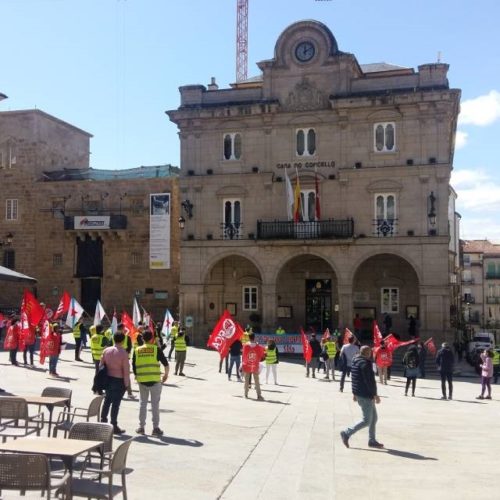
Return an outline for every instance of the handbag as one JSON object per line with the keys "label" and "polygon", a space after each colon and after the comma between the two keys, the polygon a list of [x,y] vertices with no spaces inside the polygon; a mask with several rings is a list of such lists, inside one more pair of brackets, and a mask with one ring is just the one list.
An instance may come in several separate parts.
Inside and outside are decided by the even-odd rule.
{"label": "handbag", "polygon": [[419,369],[418,367],[414,368],[407,367],[405,371],[405,376],[408,378],[415,378],[419,376]]}
{"label": "handbag", "polygon": [[94,378],[94,386],[97,391],[101,391],[106,390],[109,384],[109,377],[107,368],[105,364],[101,364]]}

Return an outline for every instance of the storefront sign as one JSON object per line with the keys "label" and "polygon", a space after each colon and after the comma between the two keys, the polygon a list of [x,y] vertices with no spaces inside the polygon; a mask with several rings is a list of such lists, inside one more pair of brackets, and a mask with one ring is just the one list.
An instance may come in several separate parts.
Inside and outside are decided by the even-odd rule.
{"label": "storefront sign", "polygon": [[160,193],[156,194],[150,194],[150,255],[149,259],[150,265],[150,269],[170,269],[170,215],[171,211],[170,202],[171,200],[170,193]]}
{"label": "storefront sign", "polygon": [[110,229],[110,216],[74,216],[74,229],[86,229],[91,230]]}

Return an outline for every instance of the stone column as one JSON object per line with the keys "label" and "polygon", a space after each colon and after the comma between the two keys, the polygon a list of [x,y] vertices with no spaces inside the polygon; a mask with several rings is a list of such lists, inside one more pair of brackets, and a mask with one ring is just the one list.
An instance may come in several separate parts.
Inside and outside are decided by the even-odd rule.
{"label": "stone column", "polygon": [[353,310],[352,285],[351,283],[347,284],[342,284],[338,283],[338,298],[339,310],[338,315],[339,319],[338,323],[339,330],[342,332],[345,327],[352,328]]}
{"label": "stone column", "polygon": [[262,284],[262,328],[263,332],[273,332],[276,327],[276,315],[277,311],[276,294],[276,283],[270,284]]}

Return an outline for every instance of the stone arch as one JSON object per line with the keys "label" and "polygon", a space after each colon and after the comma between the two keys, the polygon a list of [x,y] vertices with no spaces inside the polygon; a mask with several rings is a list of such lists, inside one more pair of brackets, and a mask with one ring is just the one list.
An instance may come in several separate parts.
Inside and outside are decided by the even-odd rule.
{"label": "stone arch", "polygon": [[235,249],[228,249],[228,250],[220,252],[212,256],[208,259],[204,268],[202,271],[202,278],[201,282],[205,283],[209,274],[214,266],[222,259],[233,256],[236,257],[240,257],[249,260],[257,269],[261,277],[264,275],[263,269],[257,260],[252,256],[239,251]]}

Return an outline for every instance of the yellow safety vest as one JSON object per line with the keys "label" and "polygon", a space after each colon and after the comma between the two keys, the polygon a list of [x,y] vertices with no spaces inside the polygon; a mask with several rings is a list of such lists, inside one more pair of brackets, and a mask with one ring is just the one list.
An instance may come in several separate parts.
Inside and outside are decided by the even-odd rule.
{"label": "yellow safety vest", "polygon": [[161,376],[160,364],[157,358],[157,346],[154,344],[145,344],[135,348],[135,358],[136,378],[139,383],[153,382],[156,383],[160,382]]}
{"label": "yellow safety vest", "polygon": [[104,335],[108,341],[111,341],[113,336],[113,333],[111,328],[108,328],[108,329],[104,331]]}
{"label": "yellow safety vest", "polygon": [[249,333],[246,331],[245,330],[241,338],[241,343],[244,344],[248,343],[249,341]]}
{"label": "yellow safety vest", "polygon": [[267,365],[272,364],[276,364],[277,362],[277,347],[273,348],[275,349],[271,349],[267,348],[266,351],[266,356],[265,361]]}
{"label": "yellow safety vest", "polygon": [[335,356],[336,352],[336,344],[334,341],[330,340],[331,341],[326,341],[324,344],[326,349],[327,355],[328,353],[329,358],[333,358]]}
{"label": "yellow safety vest", "polygon": [[100,334],[94,333],[91,338],[90,340],[90,344],[92,356],[94,361],[99,361],[101,358],[104,347],[102,347],[102,342],[104,338],[104,334]]}
{"label": "yellow safety vest", "polygon": [[496,366],[500,365],[500,352],[494,351],[494,355],[492,359],[492,362],[494,366]]}
{"label": "yellow safety vest", "polygon": [[187,346],[186,342],[185,335],[180,336],[176,337],[174,345],[175,345],[175,351],[179,352],[183,352],[187,351]]}
{"label": "yellow safety vest", "polygon": [[282,328],[277,328],[275,333],[279,335],[285,334],[286,333],[284,329]]}
{"label": "yellow safety vest", "polygon": [[170,332],[170,338],[176,339],[175,338],[177,337],[179,328],[178,327],[178,326],[173,325]]}
{"label": "yellow safety vest", "polygon": [[79,339],[81,337],[81,333],[80,328],[81,324],[82,323],[78,322],[74,325],[73,329],[73,333],[72,331],[75,340]]}

